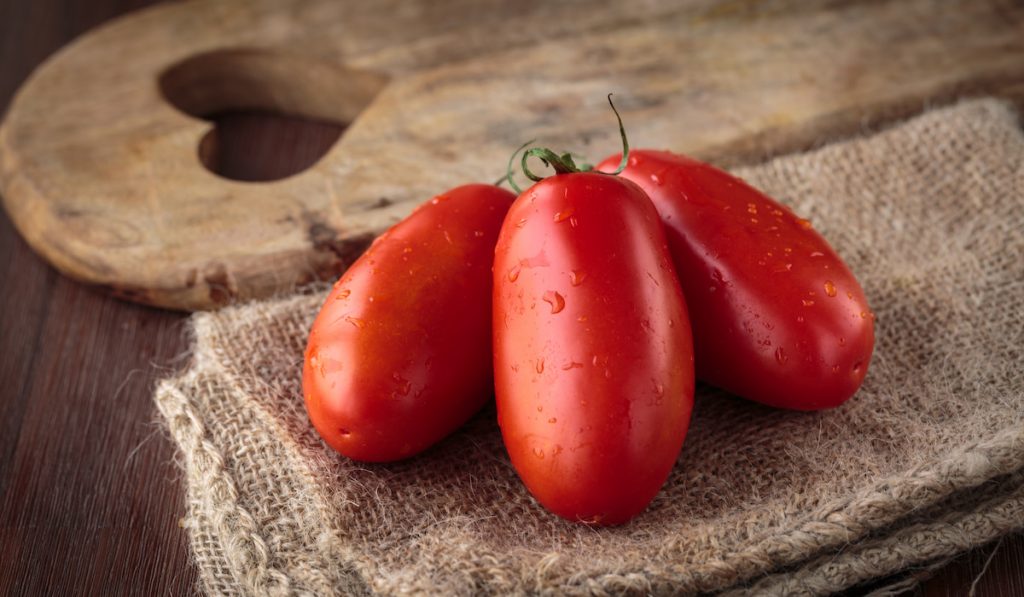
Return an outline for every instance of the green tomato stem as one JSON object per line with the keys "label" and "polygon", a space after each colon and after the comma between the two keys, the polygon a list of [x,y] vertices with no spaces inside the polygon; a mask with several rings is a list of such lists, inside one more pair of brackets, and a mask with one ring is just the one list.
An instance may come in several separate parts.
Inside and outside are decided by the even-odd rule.
{"label": "green tomato stem", "polygon": [[[522,190],[515,182],[513,178],[513,165],[518,154],[523,151],[520,163],[523,174],[532,181],[539,182],[545,178],[531,171],[528,162],[530,157],[537,157],[545,166],[553,168],[556,174],[566,174],[593,171],[593,165],[583,162],[577,165],[573,158],[573,154],[569,152],[558,154],[550,149],[542,147],[525,148],[536,141],[532,139],[516,149],[509,159],[506,176],[499,180],[496,185],[506,180],[515,192],[521,194]],[[617,169],[609,175],[618,175],[628,166],[629,146],[623,123],[620,115],[612,101],[612,94],[608,93],[607,99],[617,119],[619,131],[623,146],[622,159]]]}

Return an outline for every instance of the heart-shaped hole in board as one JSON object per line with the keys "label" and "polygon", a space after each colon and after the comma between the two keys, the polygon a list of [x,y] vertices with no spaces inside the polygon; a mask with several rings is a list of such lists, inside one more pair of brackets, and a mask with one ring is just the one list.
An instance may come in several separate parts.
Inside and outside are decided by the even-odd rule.
{"label": "heart-shaped hole in board", "polygon": [[159,76],[159,89],[166,100],[184,113],[213,122],[214,126],[201,140],[197,149],[201,161],[207,169],[226,178],[245,181],[268,181],[282,179],[308,169],[327,153],[362,110],[366,108],[387,83],[385,76],[324,61],[270,50],[241,48],[220,50],[192,56],[169,67]]}

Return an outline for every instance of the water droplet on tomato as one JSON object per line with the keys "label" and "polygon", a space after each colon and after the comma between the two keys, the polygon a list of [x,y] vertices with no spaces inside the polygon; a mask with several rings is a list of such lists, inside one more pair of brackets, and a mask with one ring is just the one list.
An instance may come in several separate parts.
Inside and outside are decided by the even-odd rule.
{"label": "water droplet on tomato", "polygon": [[780,364],[785,364],[788,360],[788,358],[784,351],[783,347],[780,346],[776,349],[775,354],[776,361]]}
{"label": "water droplet on tomato", "polygon": [[351,431],[345,428],[339,428],[338,432],[339,434],[340,435],[344,437],[350,435]]}
{"label": "water droplet on tomato", "polygon": [[345,316],[345,320],[357,328],[362,329],[365,327],[365,322],[358,318],[350,316]]}
{"label": "water droplet on tomato", "polygon": [[628,165],[631,166],[636,166],[639,162],[639,158],[634,155],[629,157],[628,161]]}
{"label": "water droplet on tomato", "polygon": [[573,207],[570,206],[558,212],[554,216],[554,223],[560,223],[568,219],[573,215],[574,211]]}
{"label": "water droplet on tomato", "polygon": [[570,274],[570,281],[573,286],[579,286],[583,282],[586,277],[586,273],[580,270],[572,270]]}
{"label": "water droplet on tomato", "polygon": [[521,270],[521,265],[516,263],[508,272],[507,277],[510,282],[515,282],[518,278],[520,274]]}
{"label": "water droplet on tomato", "polygon": [[540,267],[551,265],[545,254],[543,248],[537,255],[519,260],[523,267],[529,268]]}
{"label": "water droplet on tomato", "polygon": [[832,367],[832,373],[834,374],[839,372],[840,370],[840,366],[838,365],[836,365]]}
{"label": "water droplet on tomato", "polygon": [[516,222],[516,227],[519,228],[523,228],[528,220],[526,218],[522,218]]}
{"label": "water droplet on tomato", "polygon": [[445,239],[448,244],[453,244],[452,238],[447,230],[443,230],[443,235]]}
{"label": "water droplet on tomato", "polygon": [[392,378],[397,385],[393,395],[394,398],[396,393],[399,396],[407,396],[411,388],[411,382],[403,377],[398,372],[392,374]]}
{"label": "water droplet on tomato", "polygon": [[577,319],[578,322],[586,322],[588,318],[587,317],[586,315],[580,315]]}
{"label": "water droplet on tomato", "polygon": [[561,370],[570,370],[576,368],[581,368],[584,366],[582,363],[571,361],[561,366]]}
{"label": "water droplet on tomato", "polygon": [[788,255],[792,253],[793,251],[792,247],[784,247],[783,250],[784,254]]}
{"label": "water droplet on tomato", "polygon": [[542,298],[545,302],[549,303],[551,308],[551,313],[554,314],[561,312],[564,308],[565,304],[564,298],[558,292],[551,290],[545,292]]}
{"label": "water droplet on tomato", "polygon": [[662,182],[658,175],[654,173],[653,172],[650,176],[650,180],[656,185],[661,186]]}
{"label": "water droplet on tomato", "polygon": [[809,229],[812,228],[812,223],[807,219],[800,218],[797,221],[800,226],[805,229]]}
{"label": "water droplet on tomato", "polygon": [[802,303],[805,307],[813,306],[816,302],[813,300],[808,299],[804,299],[803,298]]}
{"label": "water droplet on tomato", "polygon": [[861,311],[860,313],[860,317],[863,319],[867,319],[868,317],[868,312],[864,311]]}
{"label": "water droplet on tomato", "polygon": [[824,253],[816,251],[809,254],[810,257],[814,258],[819,257],[823,257]]}
{"label": "water droplet on tomato", "polygon": [[484,232],[479,230],[475,230],[473,233],[475,237],[479,238],[483,237],[485,233]]}
{"label": "water droplet on tomato", "polygon": [[543,405],[538,405],[536,408],[537,412],[543,412]]}
{"label": "water droplet on tomato", "polygon": [[747,212],[751,214],[756,215],[758,212],[757,207],[755,203],[748,203],[747,206]]}
{"label": "water droplet on tomato", "polygon": [[750,218],[750,222],[753,224],[758,224],[759,222],[760,221],[756,218],[752,218],[754,217]]}
{"label": "water droplet on tomato", "polygon": [[664,388],[663,384],[655,382],[654,384],[654,388],[655,394],[656,396],[660,397],[664,395]]}
{"label": "water droplet on tomato", "polygon": [[539,459],[544,459],[545,455],[543,449],[535,448],[532,451],[535,456]]}
{"label": "water droplet on tomato", "polygon": [[544,369],[544,360],[543,358],[539,358],[536,362],[536,372],[539,374],[543,373]]}
{"label": "water droplet on tomato", "polygon": [[836,287],[832,281],[825,281],[824,285],[824,289],[827,296],[831,297],[835,297],[837,293]]}
{"label": "water droplet on tomato", "polygon": [[847,291],[846,294],[849,299],[853,300],[854,297],[852,291]]}
{"label": "water droplet on tomato", "polygon": [[854,374],[858,374],[861,370],[862,366],[862,362],[858,361],[853,366],[852,370]]}
{"label": "water droplet on tomato", "polygon": [[802,316],[797,316],[796,321],[799,323],[803,323],[805,320],[805,318],[801,315]]}
{"label": "water droplet on tomato", "polygon": [[552,417],[548,419],[548,423],[551,424],[553,424],[557,422],[557,418],[553,417]]}
{"label": "water droplet on tomato", "polygon": [[410,246],[406,246],[405,248],[404,246],[403,252],[404,254],[408,254],[413,252],[413,248]]}
{"label": "water droplet on tomato", "polygon": [[604,371],[604,377],[608,379],[612,378],[612,373],[611,369],[607,368]]}
{"label": "water droplet on tomato", "polygon": [[350,296],[351,292],[349,289],[343,289],[338,291],[335,296],[335,300],[341,300],[346,298]]}
{"label": "water droplet on tomato", "polygon": [[600,523],[603,519],[603,515],[594,515],[587,518],[581,519],[580,522],[584,524],[591,525],[596,525]]}

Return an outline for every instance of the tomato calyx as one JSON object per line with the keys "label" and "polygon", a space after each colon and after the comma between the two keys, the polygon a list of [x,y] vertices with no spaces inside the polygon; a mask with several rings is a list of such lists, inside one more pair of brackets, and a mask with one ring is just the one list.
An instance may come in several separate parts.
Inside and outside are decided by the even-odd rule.
{"label": "tomato calyx", "polygon": [[[554,169],[556,175],[594,171],[594,165],[584,162],[576,163],[574,155],[570,152],[559,154],[549,148],[541,147],[526,148],[536,140],[530,140],[516,149],[510,157],[507,167],[507,173],[497,184],[507,180],[512,189],[517,193],[522,193],[522,189],[513,181],[514,170],[513,166],[516,156],[522,152],[520,164],[523,174],[533,182],[539,182],[546,177],[537,174],[531,170],[528,163],[530,157],[536,157],[547,167]],[[612,94],[608,93],[607,99],[616,117],[623,148],[621,162],[615,171],[606,174],[615,176],[619,174],[627,167],[629,154],[629,144],[620,115],[612,102]]]}

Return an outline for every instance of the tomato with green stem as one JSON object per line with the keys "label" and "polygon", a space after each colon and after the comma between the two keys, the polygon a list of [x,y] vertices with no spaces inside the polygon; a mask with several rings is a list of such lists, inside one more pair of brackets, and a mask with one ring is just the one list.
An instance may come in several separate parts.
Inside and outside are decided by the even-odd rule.
{"label": "tomato with green stem", "polygon": [[[687,431],[692,408],[694,381],[690,325],[686,307],[656,210],[640,186],[610,174],[580,171],[569,156],[533,148],[523,155],[523,172],[537,183],[520,194],[511,208],[500,233],[494,258],[493,317],[495,387],[499,424],[512,464],[532,494],[549,510],[568,519],[596,525],[621,524],[642,512],[664,483],[676,461]],[[536,155],[555,168],[557,175],[542,179],[530,172],[526,159]]]}
{"label": "tomato with green stem", "polygon": [[492,397],[491,336],[491,266],[496,239],[505,214],[516,196],[496,186],[479,184],[462,186],[431,199],[385,233],[342,275],[328,296],[311,329],[303,368],[303,386],[308,416],[323,439],[340,453],[360,461],[393,461],[421,452],[459,427]]}
{"label": "tomato with green stem", "polygon": [[[854,395],[866,375],[874,344],[874,318],[858,280],[824,238],[814,230],[810,222],[738,178],[705,163],[666,151],[638,150],[631,153],[621,176],[639,184],[653,201],[664,223],[675,264],[693,320],[696,371],[698,378],[746,398],[777,407],[807,411],[835,407]],[[611,171],[621,159],[616,154],[600,164],[598,170]]]}

